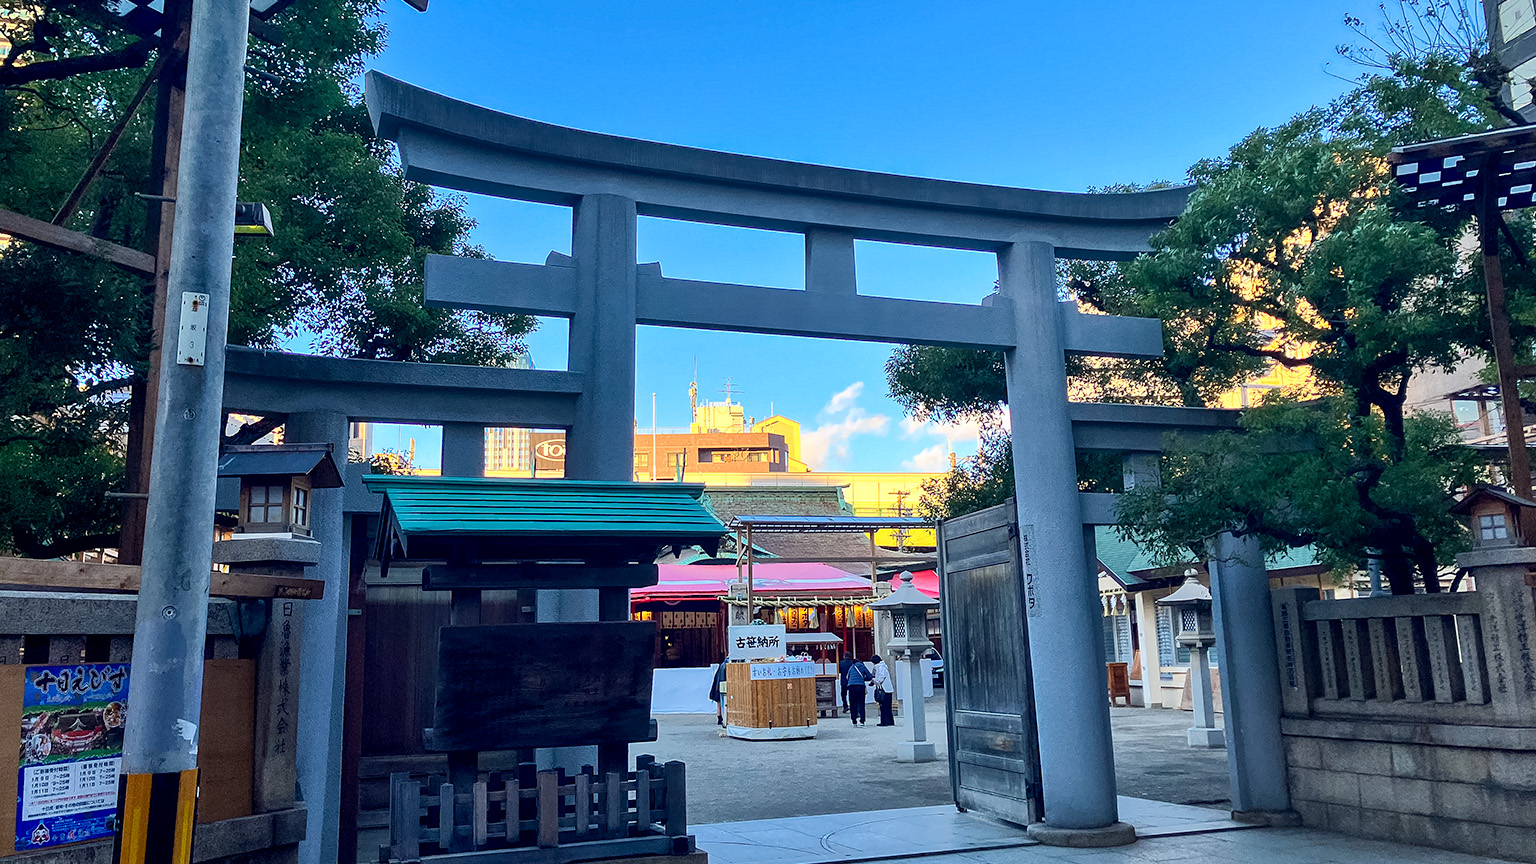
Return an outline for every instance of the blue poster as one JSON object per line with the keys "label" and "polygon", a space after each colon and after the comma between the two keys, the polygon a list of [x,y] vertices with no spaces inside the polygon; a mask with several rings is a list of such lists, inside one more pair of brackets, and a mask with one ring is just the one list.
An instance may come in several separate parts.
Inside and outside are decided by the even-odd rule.
{"label": "blue poster", "polygon": [[127,708],[129,665],[123,662],[54,666],[30,666],[25,670],[15,848],[17,852],[43,847],[113,836],[116,815],[118,781]]}

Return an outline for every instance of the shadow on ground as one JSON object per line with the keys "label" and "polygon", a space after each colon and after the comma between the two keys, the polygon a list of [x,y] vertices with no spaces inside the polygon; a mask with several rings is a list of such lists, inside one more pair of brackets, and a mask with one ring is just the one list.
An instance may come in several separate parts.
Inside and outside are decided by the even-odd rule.
{"label": "shadow on ground", "polygon": [[[817,738],[793,741],[745,741],[722,737],[712,715],[658,715],[659,739],[654,743],[632,745],[632,754],[650,753],[660,760],[681,760],[687,764],[689,822],[700,824],[952,804],[946,747],[943,691],[925,704],[930,739],[939,743],[940,761],[912,765],[895,761],[896,744],[908,736],[901,717],[896,728],[854,727],[844,718],[821,719]],[[1192,716],[1188,711],[1112,708],[1119,795],[1226,809],[1229,792],[1225,752],[1188,749],[1185,734]]]}

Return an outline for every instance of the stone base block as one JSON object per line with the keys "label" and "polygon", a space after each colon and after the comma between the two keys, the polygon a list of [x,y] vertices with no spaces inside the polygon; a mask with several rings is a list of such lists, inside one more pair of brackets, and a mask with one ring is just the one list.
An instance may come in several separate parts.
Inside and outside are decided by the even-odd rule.
{"label": "stone base block", "polygon": [[1187,733],[1188,744],[1191,748],[1214,749],[1221,749],[1225,748],[1224,730],[1217,728],[1191,727]]}
{"label": "stone base block", "polygon": [[240,565],[283,564],[303,566],[317,564],[320,558],[321,544],[314,539],[287,534],[271,534],[250,533],[236,535],[233,539],[217,541],[213,545],[213,563],[230,565],[241,570]]}
{"label": "stone base block", "polygon": [[1271,827],[1300,827],[1303,823],[1301,814],[1294,810],[1232,810],[1230,816],[1233,821],[1245,824],[1263,825]]}
{"label": "stone base block", "polygon": [[1030,838],[1044,845],[1083,848],[1122,846],[1134,843],[1137,839],[1134,827],[1124,822],[1116,822],[1109,826],[1088,829],[1060,828],[1050,826],[1046,823],[1036,823],[1028,826],[1027,833]]}
{"label": "stone base block", "polygon": [[922,742],[902,741],[897,744],[897,761],[907,763],[933,762],[938,760],[935,742]]}

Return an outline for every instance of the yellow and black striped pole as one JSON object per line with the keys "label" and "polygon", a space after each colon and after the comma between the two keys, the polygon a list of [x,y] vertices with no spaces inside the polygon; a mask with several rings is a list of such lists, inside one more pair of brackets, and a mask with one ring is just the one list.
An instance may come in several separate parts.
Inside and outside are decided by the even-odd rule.
{"label": "yellow and black striped pole", "polygon": [[121,776],[119,788],[119,828],[115,839],[114,860],[118,864],[189,864],[191,855],[198,789],[198,768],[184,771],[150,774],[126,774]]}

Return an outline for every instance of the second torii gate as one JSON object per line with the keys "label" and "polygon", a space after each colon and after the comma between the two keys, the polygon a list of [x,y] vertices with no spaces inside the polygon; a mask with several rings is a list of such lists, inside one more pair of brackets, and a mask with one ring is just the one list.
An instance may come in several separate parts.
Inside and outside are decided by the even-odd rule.
{"label": "second torii gate", "polygon": [[[1064,353],[1151,358],[1162,354],[1160,321],[1081,314],[1058,296],[1056,258],[1119,259],[1144,251],[1147,239],[1183,211],[1187,188],[1128,194],[1072,194],[951,182],[780,161],[622,138],[539,123],[454,100],[373,72],[366,77],[367,103],[378,134],[397,143],[407,179],[475,193],[573,207],[572,256],[553,254],[543,266],[432,255],[427,261],[427,302],[432,305],[570,318],[569,369],[584,375],[568,437],[567,478],[628,480],[632,473],[636,325],[643,324],[1004,351],[1021,537],[1033,551],[1028,610],[1047,826],[1081,834],[1077,842],[1129,842],[1135,835],[1118,818],[1098,600],[1078,490]],[[802,233],[806,239],[805,291],[673,279],[636,260],[638,215]],[[855,283],[855,239],[994,252],[998,261],[998,291],[973,305],[861,296]],[[563,616],[596,618],[578,598],[566,598]]]}

